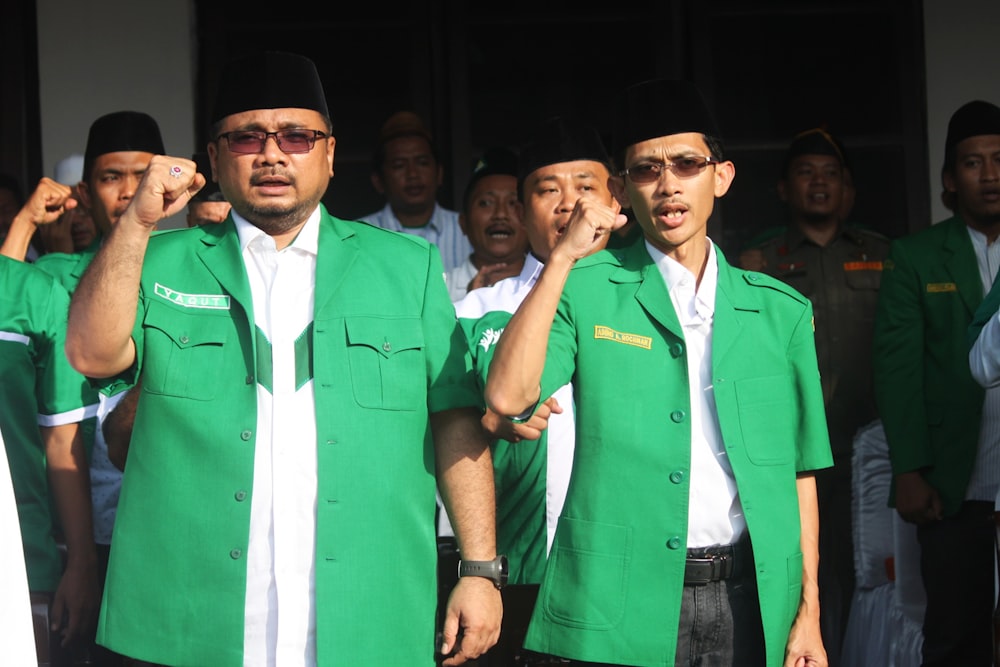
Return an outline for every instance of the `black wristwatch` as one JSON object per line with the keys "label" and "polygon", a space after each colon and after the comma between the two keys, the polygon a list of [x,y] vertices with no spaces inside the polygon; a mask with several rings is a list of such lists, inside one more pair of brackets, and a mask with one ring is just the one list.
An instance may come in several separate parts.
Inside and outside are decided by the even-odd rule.
{"label": "black wristwatch", "polygon": [[483,577],[492,581],[495,587],[499,590],[505,587],[507,583],[509,571],[507,559],[505,555],[498,555],[495,559],[488,561],[475,561],[459,560],[459,577],[474,576]]}

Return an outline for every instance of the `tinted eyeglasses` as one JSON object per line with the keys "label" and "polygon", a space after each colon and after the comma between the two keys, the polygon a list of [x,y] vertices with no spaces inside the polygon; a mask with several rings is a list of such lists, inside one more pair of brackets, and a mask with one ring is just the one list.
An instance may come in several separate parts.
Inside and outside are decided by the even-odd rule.
{"label": "tinted eyeglasses", "polygon": [[239,154],[254,154],[263,152],[268,138],[273,136],[279,149],[286,154],[307,153],[311,151],[318,139],[328,137],[326,133],[316,130],[300,129],[296,128],[281,130],[275,132],[253,131],[232,131],[218,135],[217,140],[225,138],[231,152]]}
{"label": "tinted eyeglasses", "polygon": [[709,156],[692,155],[680,157],[670,162],[642,162],[621,171],[620,176],[628,175],[635,184],[646,184],[658,181],[665,169],[669,169],[679,178],[688,178],[698,175],[707,165],[718,164],[719,160]]}

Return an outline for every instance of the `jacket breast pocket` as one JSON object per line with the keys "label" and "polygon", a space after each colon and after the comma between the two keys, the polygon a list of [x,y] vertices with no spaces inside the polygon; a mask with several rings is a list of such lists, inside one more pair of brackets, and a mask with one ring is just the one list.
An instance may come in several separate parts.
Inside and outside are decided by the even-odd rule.
{"label": "jacket breast pocket", "polygon": [[144,321],[144,358],[141,374],[144,390],[152,393],[206,401],[215,398],[222,375],[225,347],[231,324],[228,318],[214,314],[189,312],[185,309],[171,308],[152,302],[147,310]]}
{"label": "jacket breast pocket", "polygon": [[415,410],[426,407],[426,378],[423,329],[419,318],[350,317],[345,320],[351,381],[355,398],[361,407],[390,410]]}
{"label": "jacket breast pocket", "polygon": [[795,458],[795,430],[794,425],[797,407],[792,395],[792,380],[787,374],[744,379],[736,382],[735,391],[738,408],[739,422],[748,458],[757,465],[776,465],[793,463]]}

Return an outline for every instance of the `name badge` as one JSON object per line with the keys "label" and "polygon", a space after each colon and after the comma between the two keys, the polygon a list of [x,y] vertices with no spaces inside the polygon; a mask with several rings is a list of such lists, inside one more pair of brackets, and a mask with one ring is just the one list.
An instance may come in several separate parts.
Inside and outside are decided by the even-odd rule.
{"label": "name badge", "polygon": [[952,282],[948,282],[944,283],[929,283],[925,286],[928,293],[932,293],[957,292],[957,285]]}
{"label": "name badge", "polygon": [[617,331],[607,326],[595,325],[594,330],[594,338],[597,339],[609,340],[615,342],[638,347],[645,349],[651,349],[652,341],[651,337]]}
{"label": "name badge", "polygon": [[188,308],[193,308],[223,310],[230,310],[230,296],[224,295],[188,294],[174,290],[158,283],[154,284],[154,293],[158,296],[172,303]]}

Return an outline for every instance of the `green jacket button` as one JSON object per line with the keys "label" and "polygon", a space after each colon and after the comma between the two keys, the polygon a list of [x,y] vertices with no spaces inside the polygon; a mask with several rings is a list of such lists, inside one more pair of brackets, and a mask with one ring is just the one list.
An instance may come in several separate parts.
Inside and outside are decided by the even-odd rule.
{"label": "green jacket button", "polygon": [[230,552],[230,556],[233,560],[237,560],[242,557],[242,552],[241,550],[237,548],[238,549],[232,549]]}
{"label": "green jacket button", "polygon": [[235,492],[235,499],[240,502],[244,501],[247,495],[246,491],[242,490]]}
{"label": "green jacket button", "polygon": [[683,422],[686,416],[684,412],[680,410],[675,410],[670,415],[671,420],[677,423]]}
{"label": "green jacket button", "polygon": [[684,479],[684,473],[681,471],[675,471],[670,473],[669,478],[672,483],[676,484],[680,484]]}
{"label": "green jacket button", "polygon": [[678,549],[681,545],[681,541],[679,537],[675,536],[668,539],[666,545],[669,549],[674,550]]}
{"label": "green jacket button", "polygon": [[247,441],[251,439],[252,435],[252,431],[248,430],[245,430],[241,432],[240,436],[242,440]]}

